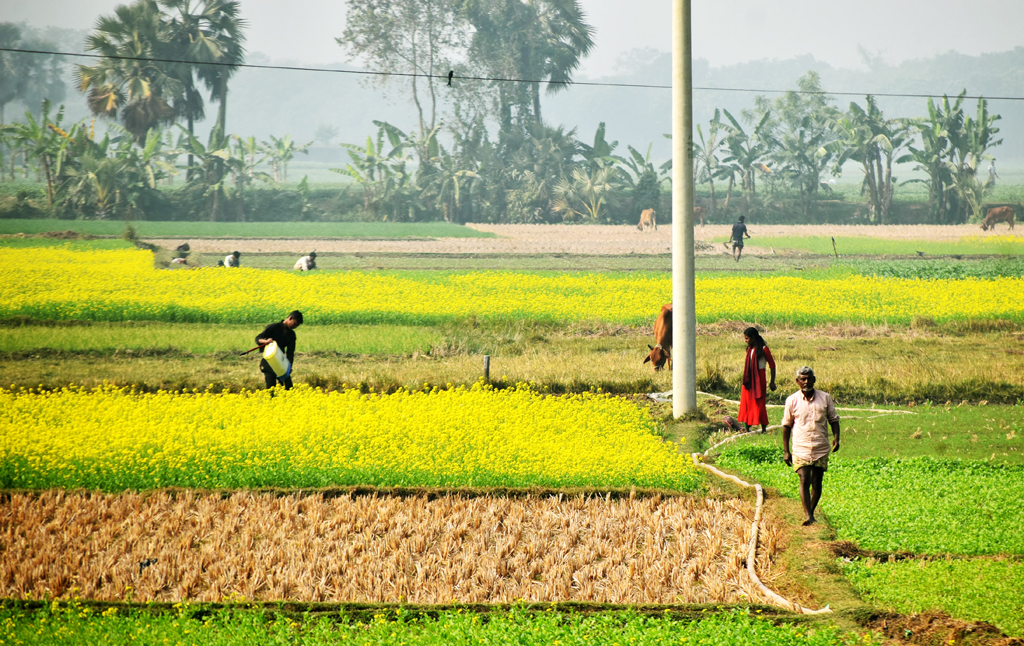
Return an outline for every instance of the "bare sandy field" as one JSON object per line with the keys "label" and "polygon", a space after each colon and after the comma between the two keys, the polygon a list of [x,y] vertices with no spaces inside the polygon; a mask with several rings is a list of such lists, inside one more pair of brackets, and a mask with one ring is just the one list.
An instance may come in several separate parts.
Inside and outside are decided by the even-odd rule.
{"label": "bare sandy field", "polygon": [[[640,232],[634,226],[516,225],[467,224],[470,228],[496,234],[497,238],[472,239],[464,238],[397,240],[323,239],[311,240],[289,239],[161,239],[148,241],[170,249],[188,241],[193,251],[201,253],[228,253],[235,250],[245,253],[272,252],[307,253],[314,248],[320,253],[360,253],[517,254],[648,255],[671,253],[671,227],[662,225],[657,231]],[[750,225],[746,253],[758,254],[757,238],[799,236],[871,237],[893,239],[951,241],[970,236],[1006,235],[1006,229],[984,232],[976,225],[905,225],[883,226],[851,225]],[[709,225],[694,229],[698,254],[719,254],[725,251],[724,246],[711,240],[727,238],[732,230],[730,225]]]}
{"label": "bare sandy field", "polygon": [[[0,596],[16,598],[58,598],[70,595],[103,600],[122,600],[129,585],[135,601],[215,601],[238,596],[253,600],[443,603],[457,602],[584,601],[619,603],[728,603],[765,602],[744,568],[753,512],[749,501],[666,497],[611,498],[575,496],[478,497],[314,496],[235,493],[228,498],[184,492],[173,497],[165,493],[112,495],[50,492],[36,495],[12,494],[0,507]],[[781,547],[781,526],[770,519],[762,529],[758,554],[759,576],[771,578],[771,558]]]}

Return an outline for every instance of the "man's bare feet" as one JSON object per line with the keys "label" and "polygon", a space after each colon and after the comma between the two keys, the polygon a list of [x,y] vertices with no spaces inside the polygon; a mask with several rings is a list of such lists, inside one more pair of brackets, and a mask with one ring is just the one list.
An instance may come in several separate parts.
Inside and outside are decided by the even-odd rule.
{"label": "man's bare feet", "polygon": [[811,518],[805,520],[802,524],[802,526],[808,526],[813,524],[816,522],[816,518],[811,517]]}

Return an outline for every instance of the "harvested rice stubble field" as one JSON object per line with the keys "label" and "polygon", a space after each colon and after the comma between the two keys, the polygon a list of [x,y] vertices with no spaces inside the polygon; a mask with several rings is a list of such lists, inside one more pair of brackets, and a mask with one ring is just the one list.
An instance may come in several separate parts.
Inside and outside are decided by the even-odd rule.
{"label": "harvested rice stubble field", "polygon": [[[748,501],[667,497],[538,496],[506,497],[345,495],[338,497],[236,493],[228,497],[189,492],[103,495],[53,491],[36,494],[12,494],[0,506],[0,594],[6,597],[40,599],[75,597],[121,601],[128,593],[136,601],[219,601],[223,599],[418,603],[423,604],[582,601],[613,603],[759,603],[765,601],[744,570],[753,512]],[[761,576],[770,581],[772,557],[780,547],[781,528],[768,520],[761,529],[758,564]]]}

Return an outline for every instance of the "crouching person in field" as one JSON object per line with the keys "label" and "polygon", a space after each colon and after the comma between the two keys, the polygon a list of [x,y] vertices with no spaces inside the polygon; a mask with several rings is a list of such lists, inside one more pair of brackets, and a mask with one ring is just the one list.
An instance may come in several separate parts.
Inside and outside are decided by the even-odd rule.
{"label": "crouching person in field", "polygon": [[[815,523],[814,513],[822,493],[823,476],[828,467],[829,454],[840,449],[840,430],[839,417],[830,394],[814,389],[816,378],[811,368],[805,366],[797,371],[796,380],[800,390],[787,398],[782,422],[783,432],[784,462],[796,471],[800,479],[800,496],[806,518],[802,524],[806,526]],[[829,444],[828,429],[826,425],[831,426],[833,441]]]}
{"label": "crouching person in field", "polygon": [[305,271],[309,271],[317,268],[316,261],[316,252],[312,251],[309,255],[301,257],[294,265],[294,270]]}
{"label": "crouching person in field", "polygon": [[282,321],[268,325],[256,338],[257,345],[262,348],[272,342],[276,342],[279,350],[285,352],[289,365],[287,372],[279,378],[265,358],[260,360],[260,369],[264,376],[266,389],[272,388],[279,382],[287,389],[291,388],[293,384],[291,377],[293,366],[296,343],[296,335],[294,330],[303,323],[303,316],[300,311],[296,310],[290,313],[287,318]]}

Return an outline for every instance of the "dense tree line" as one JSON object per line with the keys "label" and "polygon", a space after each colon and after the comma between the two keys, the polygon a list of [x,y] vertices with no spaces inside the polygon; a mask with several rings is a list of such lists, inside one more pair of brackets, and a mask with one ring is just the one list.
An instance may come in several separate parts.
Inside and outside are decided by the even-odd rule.
{"label": "dense tree line", "polygon": [[[381,120],[363,144],[344,143],[351,161],[338,171],[357,183],[365,217],[377,219],[518,222],[619,222],[632,220],[643,208],[655,208],[666,217],[670,164],[655,166],[649,152],[610,140],[602,123],[591,137],[543,121],[542,98],[566,89],[594,42],[579,0],[350,0],[346,28],[337,42],[415,106],[416,122],[410,131]],[[102,139],[90,122],[62,126],[63,112],[42,101],[42,111],[0,128],[1,175],[14,180],[19,157],[23,177],[31,170],[46,186],[47,211],[69,217],[152,217],[183,156],[186,180],[180,190],[193,217],[245,219],[255,182],[287,182],[287,162],[309,148],[286,136],[265,141],[227,134],[226,111],[229,81],[244,60],[245,25],[234,0],[138,0],[100,18],[85,47],[101,56],[94,65],[77,65],[77,82],[92,113],[111,122]],[[954,224],[978,215],[991,184],[978,169],[1001,141],[984,99],[969,114],[964,96],[927,103],[927,117],[886,117],[871,95],[840,110],[812,71],[799,80],[797,89],[776,99],[756,98],[752,108],[735,115],[723,109],[695,129],[694,177],[708,216],[714,220],[788,209],[806,222],[819,217],[825,204],[836,202],[829,180],[854,164],[863,172],[862,194],[868,222],[891,222],[898,167],[918,169],[928,177],[930,221]],[[36,92],[63,93],[43,57],[23,57],[5,66],[0,107],[13,100],[28,104]],[[203,88],[218,107],[216,122],[206,142],[198,140],[193,126],[207,114]],[[30,48],[14,27],[0,24],[0,40]],[[299,212],[311,216],[308,187],[301,183]],[[256,170],[269,163],[273,174]]]}

